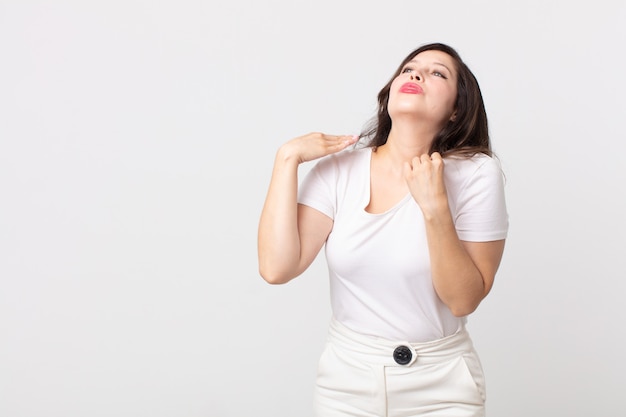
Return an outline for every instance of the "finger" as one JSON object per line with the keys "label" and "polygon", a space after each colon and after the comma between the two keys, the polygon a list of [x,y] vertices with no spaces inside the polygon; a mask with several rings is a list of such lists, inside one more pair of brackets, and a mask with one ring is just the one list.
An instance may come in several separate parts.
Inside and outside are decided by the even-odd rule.
{"label": "finger", "polygon": [[356,143],[358,141],[359,137],[358,135],[344,135],[340,137],[340,138],[342,142],[348,145]]}
{"label": "finger", "polygon": [[336,141],[338,140],[343,136],[339,135],[335,135],[323,134],[322,132],[321,137],[322,139],[328,141]]}
{"label": "finger", "polygon": [[435,152],[431,155],[431,159],[434,164],[438,166],[443,165],[443,159],[440,153],[436,152]]}
{"label": "finger", "polygon": [[334,138],[335,145],[341,147],[346,147],[351,145],[357,142],[360,136],[356,135],[341,135],[343,136],[337,136],[335,140]]}
{"label": "finger", "polygon": [[326,134],[319,132],[314,132],[310,134],[305,136],[305,138],[314,140],[328,145],[328,144],[332,144],[336,143],[341,142],[341,138],[344,136],[336,135],[332,135]]}
{"label": "finger", "polygon": [[334,135],[323,135],[322,141],[321,145],[326,149],[325,153],[336,153],[341,151],[345,149],[349,146],[355,143],[358,136],[352,135],[340,135],[342,136]]}
{"label": "finger", "polygon": [[438,153],[433,153],[432,158],[432,164],[434,168],[438,171],[442,171],[444,169],[444,165],[445,165],[443,157]]}
{"label": "finger", "polygon": [[358,135],[333,135],[321,134],[321,138],[325,141],[333,143],[342,143],[346,142],[353,143],[358,139]]}
{"label": "finger", "polygon": [[340,140],[346,138],[350,138],[354,136],[350,135],[334,135],[326,134],[322,133],[321,136],[324,140],[332,140],[330,141],[336,140]]}

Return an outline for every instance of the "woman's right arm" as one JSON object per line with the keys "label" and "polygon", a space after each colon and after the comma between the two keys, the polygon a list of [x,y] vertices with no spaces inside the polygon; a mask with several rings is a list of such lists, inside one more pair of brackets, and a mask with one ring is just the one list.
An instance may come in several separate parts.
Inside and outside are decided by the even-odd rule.
{"label": "woman's right arm", "polygon": [[354,136],[338,136],[312,133],[291,140],[280,147],[277,152],[270,184],[260,220],[258,234],[258,253],[260,274],[270,284],[283,284],[298,276],[312,263],[326,240],[333,224],[333,220],[315,209],[297,203],[298,183],[298,167],[300,163],[313,160],[342,150],[355,143],[358,137]]}

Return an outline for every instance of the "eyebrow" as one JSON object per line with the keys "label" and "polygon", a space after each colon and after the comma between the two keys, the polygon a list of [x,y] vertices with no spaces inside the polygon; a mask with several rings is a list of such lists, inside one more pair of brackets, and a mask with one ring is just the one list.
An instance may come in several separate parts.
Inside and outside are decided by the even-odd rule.
{"label": "eyebrow", "polygon": [[[440,62],[434,62],[431,64],[442,66],[446,69],[452,74],[454,73],[444,64]],[[406,64],[413,63],[417,63],[420,61],[418,60],[412,59]]]}

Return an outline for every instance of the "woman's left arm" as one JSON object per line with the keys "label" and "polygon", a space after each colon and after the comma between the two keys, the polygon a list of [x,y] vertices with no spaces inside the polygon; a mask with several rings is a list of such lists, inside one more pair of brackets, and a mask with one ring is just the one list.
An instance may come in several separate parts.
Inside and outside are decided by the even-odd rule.
{"label": "woman's left arm", "polygon": [[504,240],[484,242],[475,242],[461,241],[458,236],[451,213],[443,177],[444,162],[438,152],[431,155],[422,155],[405,164],[404,171],[406,181],[413,196],[423,212],[426,230],[434,289],[440,298],[450,309],[454,315],[459,317],[467,315],[474,311],[491,289],[504,249]]}
{"label": "woman's left arm", "polygon": [[441,299],[457,317],[465,316],[473,312],[490,291],[504,250],[505,241],[475,242],[460,241],[453,226],[449,227],[438,220],[426,222],[427,237],[430,254],[432,277],[435,290]]}

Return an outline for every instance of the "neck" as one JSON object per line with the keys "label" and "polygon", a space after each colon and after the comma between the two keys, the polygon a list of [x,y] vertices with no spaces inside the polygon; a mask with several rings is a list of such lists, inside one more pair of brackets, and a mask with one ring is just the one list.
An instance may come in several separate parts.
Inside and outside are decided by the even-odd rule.
{"label": "neck", "polygon": [[414,120],[407,122],[398,121],[394,120],[392,127],[387,140],[386,144],[380,147],[384,154],[391,158],[392,162],[401,164],[406,161],[409,161],[416,156],[420,156],[429,152],[434,137],[437,133],[426,123],[416,123]]}

